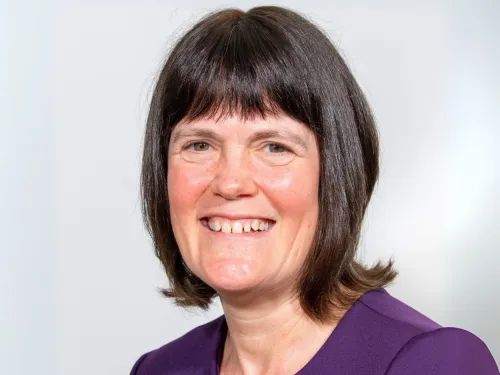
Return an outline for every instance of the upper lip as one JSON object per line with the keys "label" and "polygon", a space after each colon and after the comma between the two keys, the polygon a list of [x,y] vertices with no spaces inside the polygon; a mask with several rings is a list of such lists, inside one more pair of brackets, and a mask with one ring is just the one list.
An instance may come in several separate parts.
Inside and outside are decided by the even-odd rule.
{"label": "upper lip", "polygon": [[225,218],[229,220],[248,219],[258,219],[262,220],[275,221],[275,220],[265,215],[253,214],[239,214],[235,213],[219,212],[212,212],[204,214],[199,218],[201,219],[205,218],[218,217]]}

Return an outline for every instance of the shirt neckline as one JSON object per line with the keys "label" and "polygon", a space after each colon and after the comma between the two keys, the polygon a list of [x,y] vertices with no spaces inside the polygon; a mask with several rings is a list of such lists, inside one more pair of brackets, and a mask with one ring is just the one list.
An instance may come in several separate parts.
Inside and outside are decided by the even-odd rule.
{"label": "shirt neckline", "polygon": [[[323,344],[313,356],[295,375],[311,375],[315,374],[313,368],[318,366],[318,364],[322,362],[322,358],[329,355],[333,350],[338,341],[337,338],[342,336],[348,330],[351,325],[351,320],[354,319],[355,312],[360,306],[368,295],[375,292],[387,292],[383,287],[365,292],[355,301],[344,314],[326,340]],[[222,359],[223,349],[228,329],[227,323],[224,315],[222,315],[218,331],[216,355],[214,359],[215,365],[212,372],[213,375],[220,375],[220,368]]]}

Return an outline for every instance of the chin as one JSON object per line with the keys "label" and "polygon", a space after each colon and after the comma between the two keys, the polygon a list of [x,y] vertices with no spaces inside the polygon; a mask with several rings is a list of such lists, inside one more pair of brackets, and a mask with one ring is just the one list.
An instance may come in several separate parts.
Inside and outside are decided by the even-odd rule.
{"label": "chin", "polygon": [[251,270],[247,263],[233,262],[235,261],[229,262],[218,262],[218,264],[212,263],[209,267],[205,269],[204,281],[218,292],[234,292],[250,290],[260,284],[256,273]]}

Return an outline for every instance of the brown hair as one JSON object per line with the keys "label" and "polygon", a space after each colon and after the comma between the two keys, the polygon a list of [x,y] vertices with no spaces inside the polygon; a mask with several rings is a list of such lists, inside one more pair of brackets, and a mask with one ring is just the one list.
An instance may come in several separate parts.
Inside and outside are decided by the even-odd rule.
{"label": "brown hair", "polygon": [[244,119],[271,114],[283,113],[307,125],[316,134],[320,155],[319,218],[313,245],[298,277],[297,290],[303,309],[312,319],[324,322],[337,317],[336,311],[344,311],[364,292],[386,286],[397,277],[392,258],[385,266],[379,262],[371,268],[362,265],[355,259],[363,218],[379,174],[379,151],[378,136],[374,118],[364,95],[343,59],[325,34],[304,16],[285,8],[273,6],[261,6],[249,10],[227,9],[208,14],[181,37],[172,50],[161,71],[152,98],[146,127],[141,176],[142,213],[146,227],[153,240],[157,256],[163,265],[170,283],[170,288],[161,290],[165,296],[174,298],[177,305],[186,307],[195,306],[207,309],[217,292],[190,271],[184,263],[172,230],[167,189],[168,146],[172,130],[179,122],[212,117],[218,113],[225,115],[236,113]]}

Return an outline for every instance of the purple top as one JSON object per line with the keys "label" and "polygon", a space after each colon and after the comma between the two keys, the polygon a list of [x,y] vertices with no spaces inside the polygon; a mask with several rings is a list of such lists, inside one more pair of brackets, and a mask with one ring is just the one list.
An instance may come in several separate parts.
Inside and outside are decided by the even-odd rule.
{"label": "purple top", "polygon": [[[345,314],[321,348],[313,357],[296,375],[324,375],[328,374],[343,375],[472,375],[499,375],[498,368],[492,355],[485,344],[473,334],[463,329],[443,327],[390,295],[385,289],[378,289],[366,293],[355,302]],[[223,345],[227,331],[227,325],[223,314],[217,319],[193,329],[181,337],[159,348],[141,356],[134,365],[130,375],[218,375]]]}

